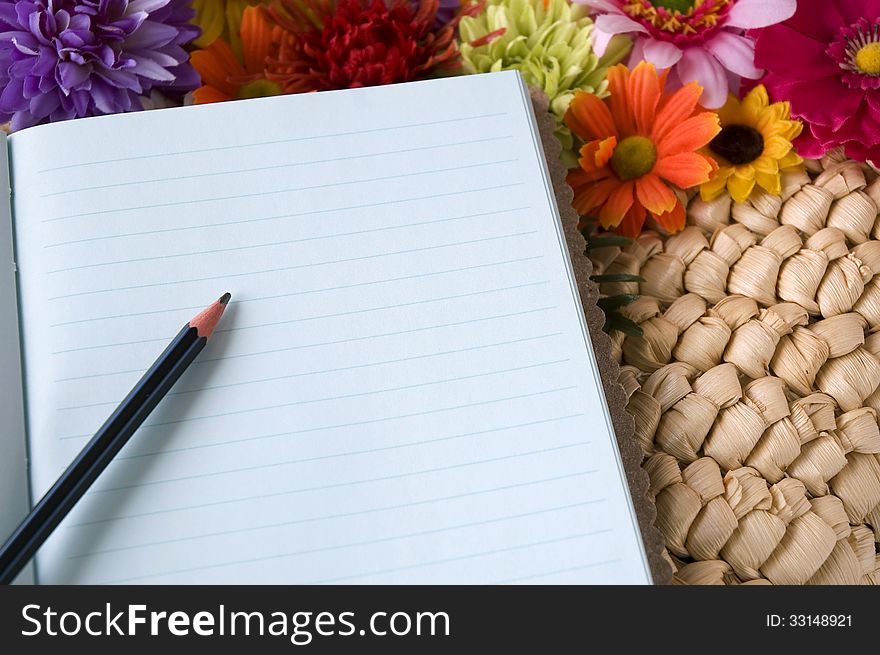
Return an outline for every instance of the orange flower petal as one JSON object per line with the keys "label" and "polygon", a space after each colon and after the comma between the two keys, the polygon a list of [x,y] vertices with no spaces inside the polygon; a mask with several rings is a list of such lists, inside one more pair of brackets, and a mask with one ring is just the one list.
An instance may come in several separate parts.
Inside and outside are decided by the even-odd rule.
{"label": "orange flower petal", "polygon": [[205,104],[217,102],[222,102],[234,99],[233,98],[212,86],[203,86],[193,91],[193,100],[195,104]]}
{"label": "orange flower petal", "polygon": [[684,189],[707,182],[716,168],[714,161],[697,153],[681,153],[661,158],[654,166],[653,173],[670,183]]}
{"label": "orange flower petal", "polygon": [[270,55],[272,44],[272,27],[265,14],[260,7],[248,7],[243,11],[240,31],[244,64],[247,73],[252,75],[264,73],[266,60]]}
{"label": "orange flower petal", "polygon": [[670,96],[661,101],[654,123],[652,138],[656,142],[661,140],[678,128],[681,123],[693,115],[702,92],[702,87],[696,83],[689,83],[678,90]]}
{"label": "orange flower petal", "polygon": [[615,230],[618,234],[633,239],[637,238],[641,232],[643,226],[647,215],[645,209],[637,200],[626,214],[621,222]]}
{"label": "orange flower petal", "polygon": [[584,185],[575,190],[572,206],[582,215],[588,215],[604,204],[619,185],[618,181],[607,177],[606,179],[599,182]]}
{"label": "orange flower petal", "polygon": [[617,136],[617,132],[612,115],[605,103],[592,94],[584,92],[577,92],[564,116],[564,123],[578,136],[585,141],[604,138],[610,136]]}
{"label": "orange flower petal", "polygon": [[610,68],[607,73],[609,96],[607,100],[611,113],[618,128],[617,137],[634,135],[636,131],[632,107],[627,90],[627,83],[630,74],[626,66],[619,64]]}
{"label": "orange flower petal", "polygon": [[605,167],[611,159],[618,142],[616,137],[612,136],[599,142],[595,155],[595,163],[597,167]]}
{"label": "orange flower petal", "polygon": [[635,180],[636,193],[639,202],[649,211],[654,214],[661,214],[671,211],[678,201],[672,190],[654,173],[649,173]]}
{"label": "orange flower petal", "polygon": [[580,156],[578,162],[581,168],[587,172],[592,172],[600,169],[604,167],[613,154],[617,141],[615,137],[610,137],[602,141],[596,140],[590,141],[582,146],[579,152]]}
{"label": "orange flower petal", "polygon": [[573,187],[584,184],[597,182],[612,176],[611,171],[607,168],[598,169],[591,171],[585,171],[579,168],[569,170],[567,177],[567,182]]}
{"label": "orange flower petal", "polygon": [[240,77],[246,74],[244,69],[235,56],[230,46],[225,41],[216,40],[208,48],[194,52],[191,56],[191,63],[199,73],[205,85],[214,87],[226,95],[235,96],[238,89],[236,85],[230,82],[230,78]]}
{"label": "orange flower petal", "polygon": [[616,226],[620,224],[626,214],[634,204],[634,183],[630,181],[619,183],[618,187],[612,191],[609,197],[600,210],[598,216],[599,222],[602,227],[608,229]]}
{"label": "orange flower petal", "polygon": [[667,233],[672,234],[678,232],[684,228],[686,220],[686,213],[683,205],[677,201],[671,211],[660,214],[655,214],[653,217],[657,224]]}
{"label": "orange flower petal", "polygon": [[658,76],[655,67],[646,61],[642,61],[636,67],[631,74],[627,83],[627,91],[631,104],[637,133],[646,136],[651,135],[651,128],[655,118],[657,106],[661,96],[661,89]]}
{"label": "orange flower petal", "polygon": [[717,114],[710,112],[703,112],[682,122],[675,131],[669,133],[659,141],[655,141],[659,158],[666,156],[695,151],[707,145],[721,130]]}

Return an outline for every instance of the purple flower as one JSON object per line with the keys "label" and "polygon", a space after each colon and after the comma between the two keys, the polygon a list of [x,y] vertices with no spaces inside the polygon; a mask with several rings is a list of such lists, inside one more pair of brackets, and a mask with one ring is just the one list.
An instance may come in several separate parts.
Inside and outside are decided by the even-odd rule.
{"label": "purple flower", "polygon": [[188,0],[0,0],[0,122],[12,120],[12,129],[16,130],[42,123],[143,109],[140,98],[156,88],[167,94],[181,95],[198,86],[199,79],[183,46],[199,36],[200,30],[188,23],[194,15]]}

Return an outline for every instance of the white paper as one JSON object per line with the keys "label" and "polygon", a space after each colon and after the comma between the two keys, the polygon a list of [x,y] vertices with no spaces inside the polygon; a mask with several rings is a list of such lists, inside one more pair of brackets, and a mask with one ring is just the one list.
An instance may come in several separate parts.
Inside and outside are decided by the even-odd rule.
{"label": "white paper", "polygon": [[[0,131],[0,305],[3,309],[0,313],[0,418],[3,424],[0,430],[0,512],[0,541],[4,540],[14,530],[29,511],[29,502],[24,411],[15,267],[13,248],[11,206],[6,134]],[[32,571],[30,566],[17,577],[20,582],[32,582]]]}
{"label": "white paper", "polygon": [[45,490],[184,323],[226,290],[234,300],[209,346],[42,550],[38,560],[41,583],[346,583],[648,582],[647,567],[558,225],[558,217],[532,127],[531,107],[517,73],[500,73],[394,86],[293,96],[91,119],[25,130],[13,137],[34,489]]}

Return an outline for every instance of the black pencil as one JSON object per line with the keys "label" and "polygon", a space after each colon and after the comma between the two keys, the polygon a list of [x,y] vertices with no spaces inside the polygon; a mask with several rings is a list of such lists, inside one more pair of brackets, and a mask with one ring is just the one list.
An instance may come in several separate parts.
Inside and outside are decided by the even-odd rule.
{"label": "black pencil", "polygon": [[230,299],[230,294],[226,292],[221,298],[188,322],[55,483],[13,533],[0,550],[0,584],[10,584],[43,543],[162,399],[205,346],[221,317]]}

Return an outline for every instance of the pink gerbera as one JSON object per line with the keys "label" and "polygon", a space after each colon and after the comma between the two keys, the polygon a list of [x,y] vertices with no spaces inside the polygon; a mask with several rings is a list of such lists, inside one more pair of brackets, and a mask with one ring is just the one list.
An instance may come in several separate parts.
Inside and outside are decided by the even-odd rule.
{"label": "pink gerbera", "polygon": [[635,39],[630,61],[631,66],[642,60],[650,61],[659,69],[672,69],[671,81],[683,84],[695,81],[704,88],[702,103],[710,109],[724,105],[730,91],[738,93],[741,78],[757,79],[763,74],[754,64],[754,40],[744,34],[744,30],[764,27],[775,24],[792,16],[796,8],[796,0],[574,0],[593,7],[599,15],[595,18],[594,50],[601,57],[612,36],[626,33]]}
{"label": "pink gerbera", "polygon": [[768,71],[762,81],[773,99],[790,101],[792,116],[800,118],[808,127],[795,143],[801,156],[814,158],[835,147],[843,146],[848,157],[880,164],[880,0],[800,0],[795,16],[766,30],[757,38],[756,61]]}

